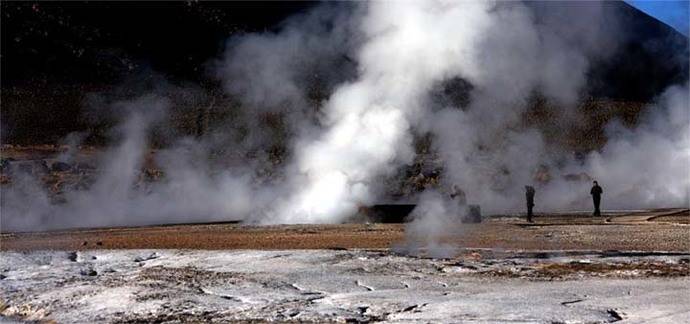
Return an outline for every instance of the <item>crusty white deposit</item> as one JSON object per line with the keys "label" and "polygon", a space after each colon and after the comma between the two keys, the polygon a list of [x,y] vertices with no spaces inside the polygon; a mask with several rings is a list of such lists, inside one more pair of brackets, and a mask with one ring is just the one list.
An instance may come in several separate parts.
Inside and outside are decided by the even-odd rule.
{"label": "crusty white deposit", "polygon": [[[502,256],[494,258],[468,252],[469,257],[450,260],[414,258],[392,254],[387,251],[343,250],[239,251],[138,250],[95,250],[83,252],[2,252],[0,289],[4,320],[19,319],[27,320],[52,319],[61,323],[86,322],[276,320],[309,321],[470,322],[606,323],[623,318],[635,322],[681,322],[690,316],[688,266],[689,256],[682,254],[559,253],[553,254],[500,252]],[[550,278],[538,271],[544,263],[561,265],[622,264],[653,264],[675,270],[675,275],[665,276],[639,265],[640,270],[613,270],[601,273],[574,272]]]}

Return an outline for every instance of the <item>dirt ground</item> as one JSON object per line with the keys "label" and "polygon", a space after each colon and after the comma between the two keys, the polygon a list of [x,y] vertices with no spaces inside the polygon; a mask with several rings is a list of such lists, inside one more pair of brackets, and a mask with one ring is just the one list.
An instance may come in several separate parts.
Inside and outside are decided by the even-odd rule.
{"label": "dirt ground", "polygon": [[[153,226],[130,228],[79,229],[34,233],[0,233],[0,251],[124,249],[208,249],[212,250],[233,249],[309,249],[394,248],[402,244],[418,241],[425,242],[430,238],[405,236],[405,224],[280,225],[270,226],[255,226],[231,223]],[[458,224],[446,232],[440,243],[451,243],[454,247],[530,250],[597,250],[648,251],[690,251],[690,214],[687,209],[661,209],[647,211],[610,213],[600,217],[592,217],[584,213],[537,214],[536,222],[531,224],[516,216],[489,217],[480,224]],[[5,170],[10,161],[41,176],[57,201],[64,190],[87,187],[96,171],[94,166],[99,150],[93,147],[80,147],[73,164],[65,166],[55,163],[54,157],[69,150],[67,146],[46,145],[29,147],[2,145],[0,149]],[[148,154],[140,181],[154,181],[161,176],[152,164],[154,151]],[[0,175],[0,185],[8,184],[13,180],[2,171]]]}
{"label": "dirt ground", "polygon": [[[426,239],[405,237],[405,224],[285,225],[261,226],[222,223],[157,226],[128,228],[83,229],[30,233],[0,233],[0,251],[53,250],[132,249],[337,249],[362,248],[390,248],[405,242]],[[690,251],[690,214],[687,209],[665,209],[650,211],[625,213],[592,217],[579,214],[538,215],[535,223],[528,223],[518,217],[492,217],[479,224],[458,224],[457,228],[450,229],[443,241],[464,248],[483,248],[525,250],[610,250],[633,251]]]}
{"label": "dirt ground", "polygon": [[253,226],[238,224],[193,224],[122,228],[82,229],[45,232],[0,234],[0,321],[65,322],[89,323],[210,322],[455,322],[604,323],[622,321],[637,323],[683,323],[690,312],[686,302],[690,284],[690,212],[684,208],[609,214],[597,218],[580,214],[538,215],[534,224],[513,216],[488,217],[482,224],[457,224],[437,246],[450,242],[454,252],[437,258],[428,251],[404,250],[426,239],[405,237],[406,224],[365,224]]}

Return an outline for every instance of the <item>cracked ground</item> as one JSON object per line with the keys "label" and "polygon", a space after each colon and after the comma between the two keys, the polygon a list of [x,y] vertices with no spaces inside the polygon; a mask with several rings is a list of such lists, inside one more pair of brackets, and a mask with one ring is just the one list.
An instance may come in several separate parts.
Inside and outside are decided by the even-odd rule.
{"label": "cracked ground", "polygon": [[[690,316],[690,252],[686,242],[690,235],[684,212],[666,210],[647,213],[621,214],[598,218],[561,215],[540,218],[534,225],[512,217],[491,219],[486,222],[456,241],[458,248],[454,256],[444,259],[406,256],[377,245],[386,240],[389,246],[401,238],[404,225],[354,224],[335,226],[279,226],[262,228],[233,225],[205,225],[127,229],[99,229],[38,233],[6,233],[1,235],[0,270],[0,312],[2,321],[54,321],[60,323],[229,322],[380,322],[573,323],[681,323]],[[237,239],[250,232],[256,244],[237,248],[218,246],[213,250],[188,247],[147,249],[145,244],[125,249],[117,245],[121,237],[150,235],[149,241],[165,233],[171,236],[163,243],[175,241],[175,231],[183,235],[185,230],[201,237],[204,231],[223,233]],[[270,246],[287,238],[304,240],[308,248],[289,246],[281,249]],[[479,243],[490,246],[467,246],[462,240],[481,233],[485,239]],[[596,238],[594,243],[586,242],[588,236]],[[491,246],[493,242],[503,242],[504,246]],[[41,245],[52,240],[53,246]]]}

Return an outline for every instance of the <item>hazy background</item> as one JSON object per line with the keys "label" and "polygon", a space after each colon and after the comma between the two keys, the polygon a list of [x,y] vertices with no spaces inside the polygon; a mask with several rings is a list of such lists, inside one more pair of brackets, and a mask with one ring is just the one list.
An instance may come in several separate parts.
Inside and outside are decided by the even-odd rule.
{"label": "hazy background", "polygon": [[[2,187],[3,228],[28,230],[60,227],[122,225],[237,219],[261,223],[335,223],[348,220],[365,206],[390,201],[420,203],[414,214],[417,232],[443,230],[444,218],[462,213],[447,198],[454,184],[463,190],[469,203],[481,205],[485,214],[522,211],[524,184],[536,185],[539,211],[589,209],[589,187],[595,178],[605,187],[605,209],[687,206],[689,185],[688,38],[623,2],[449,2],[293,3],[3,3],[2,144],[38,144],[97,145],[95,172],[57,195],[44,187],[45,177],[11,162],[7,168],[12,180]],[[59,162],[74,163],[80,152],[70,149],[54,158]]]}

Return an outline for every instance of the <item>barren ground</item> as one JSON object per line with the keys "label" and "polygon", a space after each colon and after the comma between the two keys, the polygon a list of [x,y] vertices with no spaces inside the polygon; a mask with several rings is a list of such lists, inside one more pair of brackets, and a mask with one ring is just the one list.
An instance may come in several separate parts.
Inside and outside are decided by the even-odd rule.
{"label": "barren ground", "polygon": [[[0,250],[43,250],[47,249],[68,250],[111,249],[326,249],[349,248],[389,248],[405,241],[403,224],[286,225],[266,226],[252,226],[237,224],[194,224],[190,225],[172,225],[130,228],[83,229],[33,233],[0,233]],[[458,224],[457,228],[449,230],[449,235],[443,240],[458,247],[479,248],[541,250],[581,250],[690,251],[690,229],[688,222],[690,215],[686,209],[667,209],[661,210],[616,213],[595,217],[579,214],[538,215],[535,223],[531,224],[518,217],[493,217],[480,224]]]}
{"label": "barren ground", "polygon": [[[142,227],[78,229],[43,232],[0,233],[0,321],[31,321],[68,323],[229,322],[350,322],[605,323],[623,321],[634,323],[682,323],[690,316],[690,216],[687,209],[666,209],[645,211],[609,212],[602,217],[592,217],[585,213],[540,214],[532,224],[512,215],[486,217],[482,224],[456,224],[440,240],[439,245],[453,247],[447,258],[431,258],[424,248],[413,256],[399,253],[426,239],[405,237],[405,224],[278,225],[256,226],[232,223],[167,225]],[[91,169],[76,167],[76,171],[42,171],[42,163],[31,167],[45,173],[44,180],[58,198],[63,187],[87,179]],[[12,181],[3,175],[0,184]],[[29,158],[18,154],[18,161]],[[55,149],[48,147],[46,157]]]}
{"label": "barren ground", "polygon": [[314,322],[525,323],[609,323],[623,320],[630,323],[684,323],[690,314],[687,301],[690,293],[690,255],[674,253],[569,252],[565,253],[479,250],[462,250],[457,257],[449,259],[429,259],[404,256],[385,250],[244,250],[222,251],[188,250],[113,250],[2,252],[0,320],[56,321],[62,323],[91,323],[268,322]]}

